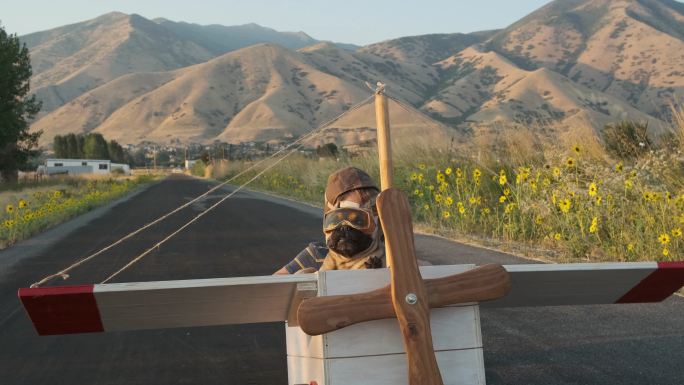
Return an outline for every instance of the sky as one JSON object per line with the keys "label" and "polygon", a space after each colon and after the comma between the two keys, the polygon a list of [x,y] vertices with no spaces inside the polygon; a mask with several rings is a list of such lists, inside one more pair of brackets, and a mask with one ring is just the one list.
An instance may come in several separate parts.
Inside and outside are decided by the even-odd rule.
{"label": "sky", "polygon": [[549,2],[549,0],[429,0],[418,1],[398,0],[393,1],[385,0],[364,1],[356,0],[335,1],[323,0],[193,0],[34,0],[28,1],[0,0],[0,22],[8,33],[26,34],[86,20],[113,11],[138,14],[150,19],[161,17],[172,20],[203,24],[239,25],[252,22],[281,31],[302,31],[319,40],[325,40],[363,45],[399,37],[435,33],[464,33],[482,30],[503,28]]}

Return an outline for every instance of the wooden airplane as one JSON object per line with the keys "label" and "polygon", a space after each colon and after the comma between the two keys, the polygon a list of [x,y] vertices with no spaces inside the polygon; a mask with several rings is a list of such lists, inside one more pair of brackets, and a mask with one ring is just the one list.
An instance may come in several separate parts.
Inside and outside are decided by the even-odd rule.
{"label": "wooden airplane", "polygon": [[486,265],[417,266],[408,200],[400,191],[392,188],[392,171],[387,102],[383,88],[378,88],[376,99],[382,192],[378,198],[378,210],[385,237],[388,269],[320,272],[313,274],[49,287],[19,288],[19,296],[38,333],[44,335],[268,322],[286,322],[289,384],[335,385],[340,384],[485,384],[484,365],[479,317],[479,302],[488,307],[538,306],[661,302],[684,285],[684,262],[641,262],[637,263]]}

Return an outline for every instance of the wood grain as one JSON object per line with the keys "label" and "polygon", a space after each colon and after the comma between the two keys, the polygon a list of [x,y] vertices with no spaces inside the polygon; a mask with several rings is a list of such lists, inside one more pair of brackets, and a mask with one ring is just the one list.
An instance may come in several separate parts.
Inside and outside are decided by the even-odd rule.
{"label": "wood grain", "polygon": [[379,156],[380,174],[381,190],[387,189],[393,186],[393,168],[390,131],[389,113],[387,97],[382,91],[375,95],[376,118],[377,132],[378,152]]}
{"label": "wood grain", "polygon": [[[351,325],[362,322],[395,317],[394,309],[391,304],[390,285],[365,293],[349,295],[341,295],[318,297],[304,300],[298,309],[298,320],[303,331],[310,335],[317,335],[330,332]],[[504,295],[510,290],[511,284],[506,270],[500,265],[489,264],[465,272],[442,278],[424,280],[428,295],[429,307],[433,308],[462,303],[478,302],[496,299]]]}
{"label": "wood grain", "polygon": [[[433,348],[429,317],[430,312],[427,292],[420,274],[416,258],[409,202],[405,195],[398,189],[390,188],[381,192],[377,199],[378,212],[385,236],[386,257],[391,268],[391,294],[393,306],[403,335],[407,358],[409,385],[442,385],[443,381],[438,367]],[[417,302],[411,303],[406,299],[409,295],[417,297]]]}

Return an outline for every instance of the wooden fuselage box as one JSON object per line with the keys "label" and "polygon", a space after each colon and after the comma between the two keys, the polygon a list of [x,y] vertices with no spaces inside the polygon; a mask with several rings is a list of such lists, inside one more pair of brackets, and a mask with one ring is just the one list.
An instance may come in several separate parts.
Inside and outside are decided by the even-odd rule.
{"label": "wooden fuselage box", "polygon": [[[320,385],[347,385],[351,384],[386,385],[397,385],[408,384],[405,352],[401,333],[396,319],[386,319],[362,323],[319,336],[308,336],[297,327],[286,326],[288,372],[289,384],[308,384],[315,380]],[[445,384],[474,385],[485,384],[484,366],[478,306],[474,303],[431,310],[430,316],[434,347],[441,374]],[[360,293],[379,288],[389,284],[389,271],[385,269],[372,270],[330,271],[318,273],[318,296]],[[471,269],[472,265],[432,266],[421,267],[421,273],[424,279],[442,277]]]}

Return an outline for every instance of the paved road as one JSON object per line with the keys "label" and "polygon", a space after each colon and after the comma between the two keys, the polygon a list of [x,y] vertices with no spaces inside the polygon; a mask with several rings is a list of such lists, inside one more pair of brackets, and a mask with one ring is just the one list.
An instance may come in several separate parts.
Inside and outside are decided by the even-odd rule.
{"label": "paved road", "polygon": [[[77,219],[29,241],[0,253],[0,385],[29,384],[286,384],[284,333],[281,324],[264,324],[46,337],[37,337],[16,298],[16,290],[105,245],[207,190],[209,183],[183,177],[172,177],[124,201]],[[684,356],[684,300],[676,296],[662,304],[503,309],[485,309],[481,310],[488,384],[681,384],[684,380],[681,361]],[[255,193],[240,193],[118,278],[118,282],[259,275],[268,274],[286,262],[309,241],[319,237],[320,215],[317,209]],[[98,282],[129,259],[218,199],[218,193],[73,272],[69,284]],[[416,242],[421,256],[436,263],[488,262],[515,263],[528,262],[505,254],[489,252],[422,235]]]}

